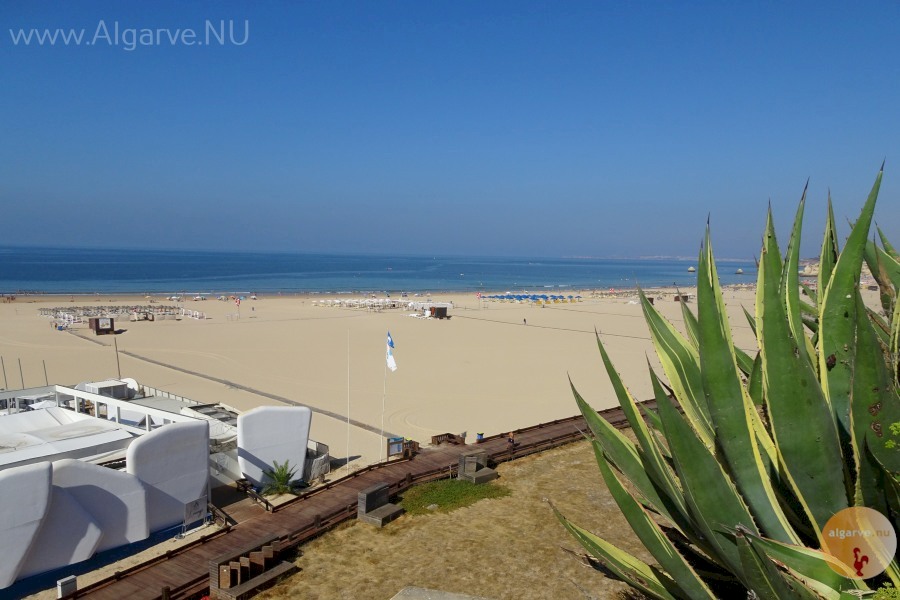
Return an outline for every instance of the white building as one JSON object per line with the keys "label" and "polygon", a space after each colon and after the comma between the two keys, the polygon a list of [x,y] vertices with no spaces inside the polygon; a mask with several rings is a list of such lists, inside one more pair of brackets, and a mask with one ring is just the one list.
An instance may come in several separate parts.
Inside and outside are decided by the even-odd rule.
{"label": "white building", "polygon": [[[298,466],[298,479],[328,471],[327,447],[308,441],[310,409],[265,407],[247,413],[242,435],[238,435],[238,415],[226,407],[201,403],[143,386],[129,379],[79,384],[73,388],[55,385],[25,390],[0,392],[0,554],[0,590],[18,580],[85,560],[99,552],[146,539],[151,534],[183,523],[187,506],[201,504],[204,515],[210,487],[248,476],[255,485],[261,483],[261,474],[274,456]],[[310,447],[319,448],[319,456],[308,457]]]}

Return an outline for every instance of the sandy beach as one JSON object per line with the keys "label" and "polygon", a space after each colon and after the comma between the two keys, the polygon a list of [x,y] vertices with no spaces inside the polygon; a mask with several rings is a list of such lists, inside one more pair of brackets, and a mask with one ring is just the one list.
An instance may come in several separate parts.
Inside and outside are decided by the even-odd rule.
{"label": "sandy beach", "polygon": [[[658,367],[635,291],[597,292],[573,290],[583,301],[539,306],[533,304],[483,301],[470,294],[432,295],[434,302],[453,302],[449,320],[411,318],[409,309],[375,311],[321,306],[329,296],[266,297],[244,301],[239,310],[232,301],[184,301],[185,309],[205,312],[205,319],[139,321],[117,320],[117,336],[95,336],[85,323],[58,332],[38,309],[53,307],[149,304],[142,297],[88,296],[20,296],[13,302],[0,304],[0,350],[8,389],[44,385],[45,381],[66,385],[118,377],[132,377],[141,383],[204,402],[221,403],[242,411],[288,399],[314,409],[311,438],[329,445],[333,457],[342,461],[349,454],[354,469],[380,459],[382,418],[385,433],[428,443],[432,435],[446,432],[488,435],[572,415],[576,410],[567,377],[597,409],[617,404],[597,351],[593,330],[598,330],[626,383],[638,399],[651,397],[646,361]],[[740,306],[753,310],[754,291],[747,287],[724,291],[736,344],[754,351],[754,340]],[[683,329],[680,304],[673,299],[673,290],[650,290],[656,306],[678,329]],[[385,371],[386,332],[392,332],[398,371]],[[160,304],[172,304],[161,297],[153,299]],[[117,366],[114,340],[119,352]]]}

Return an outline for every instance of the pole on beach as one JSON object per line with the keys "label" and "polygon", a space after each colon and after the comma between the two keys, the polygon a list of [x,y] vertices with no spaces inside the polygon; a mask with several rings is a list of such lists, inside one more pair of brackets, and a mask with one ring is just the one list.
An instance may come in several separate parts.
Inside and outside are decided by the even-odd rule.
{"label": "pole on beach", "polygon": [[347,471],[349,474],[350,468],[350,424],[351,420],[350,413],[350,331],[348,328],[347,345],[347,446],[346,463]]}
{"label": "pole on beach", "polygon": [[118,378],[121,379],[121,375],[120,364],[119,355],[117,345],[117,340],[114,336],[114,344],[117,367],[117,370]]}
{"label": "pole on beach", "polygon": [[381,446],[379,453],[379,461],[382,456],[382,451],[386,450],[386,446],[384,440],[384,422],[385,410],[386,388],[386,384],[387,362],[385,361],[384,371],[383,394],[382,404],[381,425],[381,432],[379,442]]}
{"label": "pole on beach", "polygon": [[49,386],[48,376],[47,374],[46,361],[42,359],[44,373],[45,377],[45,385]]}
{"label": "pole on beach", "polygon": [[7,374],[6,376],[5,364],[1,355],[0,358],[0,366],[2,366],[2,369],[4,381],[4,389],[8,389]]}
{"label": "pole on beach", "polygon": [[21,389],[25,389],[24,383],[24,379],[22,367],[21,358],[20,359],[19,357],[18,362],[20,373],[21,385],[22,385]]}

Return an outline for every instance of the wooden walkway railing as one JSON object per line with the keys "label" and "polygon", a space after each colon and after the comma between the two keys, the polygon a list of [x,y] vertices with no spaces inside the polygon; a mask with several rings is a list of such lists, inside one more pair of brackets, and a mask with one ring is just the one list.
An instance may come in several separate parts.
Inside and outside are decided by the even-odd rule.
{"label": "wooden walkway railing", "polygon": [[[391,497],[416,484],[449,477],[456,473],[460,455],[475,450],[485,451],[492,463],[504,462],[583,439],[588,429],[581,415],[515,430],[516,447],[510,448],[505,434],[487,437],[475,444],[460,445],[446,444],[424,448],[415,457],[371,465],[314,489],[268,512],[261,509],[234,525],[199,539],[194,543],[135,566],[87,586],[66,598],[153,600],[164,597],[174,600],[198,596],[207,591],[209,583],[209,560],[237,546],[251,545],[258,540],[275,538],[280,550],[297,546],[348,519],[355,518],[359,492],[377,483],[388,483]],[[599,412],[605,419],[618,428],[629,427],[620,407]],[[650,400],[645,405],[652,409],[656,404]]]}

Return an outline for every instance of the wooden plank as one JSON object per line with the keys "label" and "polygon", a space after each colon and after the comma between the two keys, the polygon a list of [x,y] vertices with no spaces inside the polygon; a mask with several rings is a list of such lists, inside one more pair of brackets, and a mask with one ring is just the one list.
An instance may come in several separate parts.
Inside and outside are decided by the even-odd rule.
{"label": "wooden plank", "polygon": [[266,565],[264,555],[262,551],[249,552],[250,572],[251,577],[255,577],[262,573],[266,569]]}
{"label": "wooden plank", "polygon": [[239,585],[245,581],[242,571],[240,561],[229,561],[229,567],[232,573],[231,578],[234,582],[236,586]]}
{"label": "wooden plank", "polygon": [[252,578],[251,569],[251,565],[249,557],[241,556],[239,559],[240,569],[242,581],[247,581]]}
{"label": "wooden plank", "polygon": [[231,577],[231,568],[227,565],[219,565],[219,578],[218,587],[226,589],[232,587],[233,583]]}
{"label": "wooden plank", "polygon": [[262,547],[261,551],[263,555],[264,562],[265,568],[269,568],[275,561],[277,557],[277,553],[272,545],[267,545]]}

